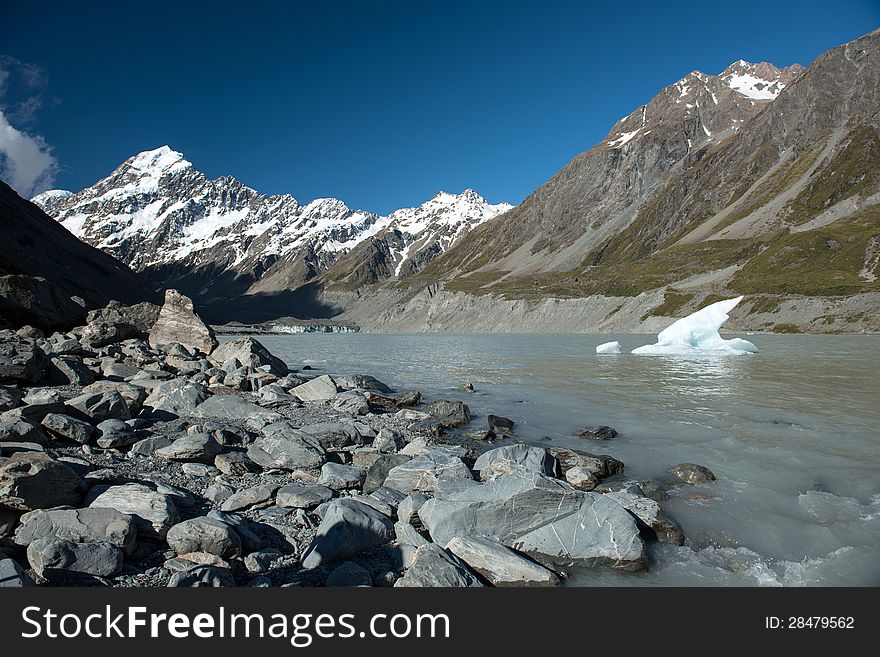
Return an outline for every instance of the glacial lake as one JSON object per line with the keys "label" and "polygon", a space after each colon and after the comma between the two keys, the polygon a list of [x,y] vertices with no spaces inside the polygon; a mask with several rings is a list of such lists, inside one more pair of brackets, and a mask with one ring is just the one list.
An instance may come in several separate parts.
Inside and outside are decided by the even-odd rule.
{"label": "glacial lake", "polygon": [[[627,478],[661,478],[669,467],[684,461],[707,465],[719,479],[708,485],[675,487],[663,506],[682,527],[689,541],[685,547],[651,544],[649,570],[637,574],[598,569],[571,570],[569,584],[589,586],[841,586],[880,585],[880,336],[753,335],[748,337],[761,351],[749,356],[683,357],[594,354],[595,346],[616,339],[628,350],[654,341],[655,335],[388,335],[351,333],[259,337],[267,347],[294,368],[307,364],[327,374],[369,373],[399,390],[418,389],[426,400],[446,398],[465,400],[475,416],[469,430],[483,429],[490,412],[515,419],[519,438],[538,445],[556,444],[611,455],[625,462]],[[620,433],[614,440],[596,442],[571,437],[579,427],[607,423]],[[465,381],[475,384],[475,395],[456,390]]]}

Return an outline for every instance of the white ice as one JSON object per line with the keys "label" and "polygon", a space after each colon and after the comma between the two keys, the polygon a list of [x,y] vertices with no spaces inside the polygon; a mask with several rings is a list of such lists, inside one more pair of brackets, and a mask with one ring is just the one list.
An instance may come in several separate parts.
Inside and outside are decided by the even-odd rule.
{"label": "white ice", "polygon": [[621,345],[618,341],[614,341],[601,344],[596,347],[596,354],[621,354]]}
{"label": "white ice", "polygon": [[658,334],[656,344],[643,346],[632,350],[633,354],[655,354],[678,355],[708,354],[742,355],[759,351],[756,346],[746,340],[737,338],[726,340],[719,335],[719,329],[729,318],[728,313],[744,298],[740,297],[716,302],[688,316],[678,320]]}

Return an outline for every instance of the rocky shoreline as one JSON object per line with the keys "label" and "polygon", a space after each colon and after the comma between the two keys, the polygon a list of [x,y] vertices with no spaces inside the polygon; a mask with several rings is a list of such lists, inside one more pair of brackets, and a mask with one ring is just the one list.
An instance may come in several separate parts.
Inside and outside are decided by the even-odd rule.
{"label": "rocky shoreline", "polygon": [[[250,336],[219,343],[185,296],[169,289],[164,306],[115,304],[89,314],[87,325],[49,335],[31,327],[0,331],[0,586],[61,585],[92,586],[551,586],[563,583],[572,567],[609,567],[632,572],[649,568],[650,545],[657,540],[683,545],[684,532],[662,509],[666,485],[699,484],[715,478],[706,468],[684,463],[671,470],[669,482],[627,480],[623,463],[607,455],[555,447],[535,447],[518,442],[513,421],[490,414],[481,430],[463,402],[438,399],[425,404],[419,391],[395,391],[367,374],[329,374],[288,366]],[[597,445],[616,436],[613,429],[599,425],[579,432],[586,444]]]}

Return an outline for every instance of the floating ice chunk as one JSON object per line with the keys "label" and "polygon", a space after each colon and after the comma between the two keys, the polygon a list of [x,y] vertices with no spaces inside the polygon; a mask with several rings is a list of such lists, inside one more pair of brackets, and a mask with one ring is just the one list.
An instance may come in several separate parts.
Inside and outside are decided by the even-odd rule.
{"label": "floating ice chunk", "polygon": [[596,347],[596,354],[621,354],[621,346],[618,341],[614,341],[601,344]]}
{"label": "floating ice chunk", "polygon": [[719,354],[742,355],[759,351],[750,341],[737,338],[726,340],[719,335],[719,329],[729,319],[728,314],[744,297],[740,297],[716,302],[688,316],[678,320],[658,334],[656,344],[643,346],[632,350],[633,354],[663,354],[672,355]]}

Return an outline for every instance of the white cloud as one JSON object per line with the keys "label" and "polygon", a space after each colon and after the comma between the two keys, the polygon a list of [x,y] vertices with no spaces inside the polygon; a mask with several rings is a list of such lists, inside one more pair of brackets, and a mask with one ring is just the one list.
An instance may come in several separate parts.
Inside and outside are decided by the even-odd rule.
{"label": "white cloud", "polygon": [[5,181],[24,198],[29,198],[51,187],[58,169],[58,163],[44,139],[38,135],[31,135],[17,129],[9,123],[5,114],[0,109],[0,177]]}

